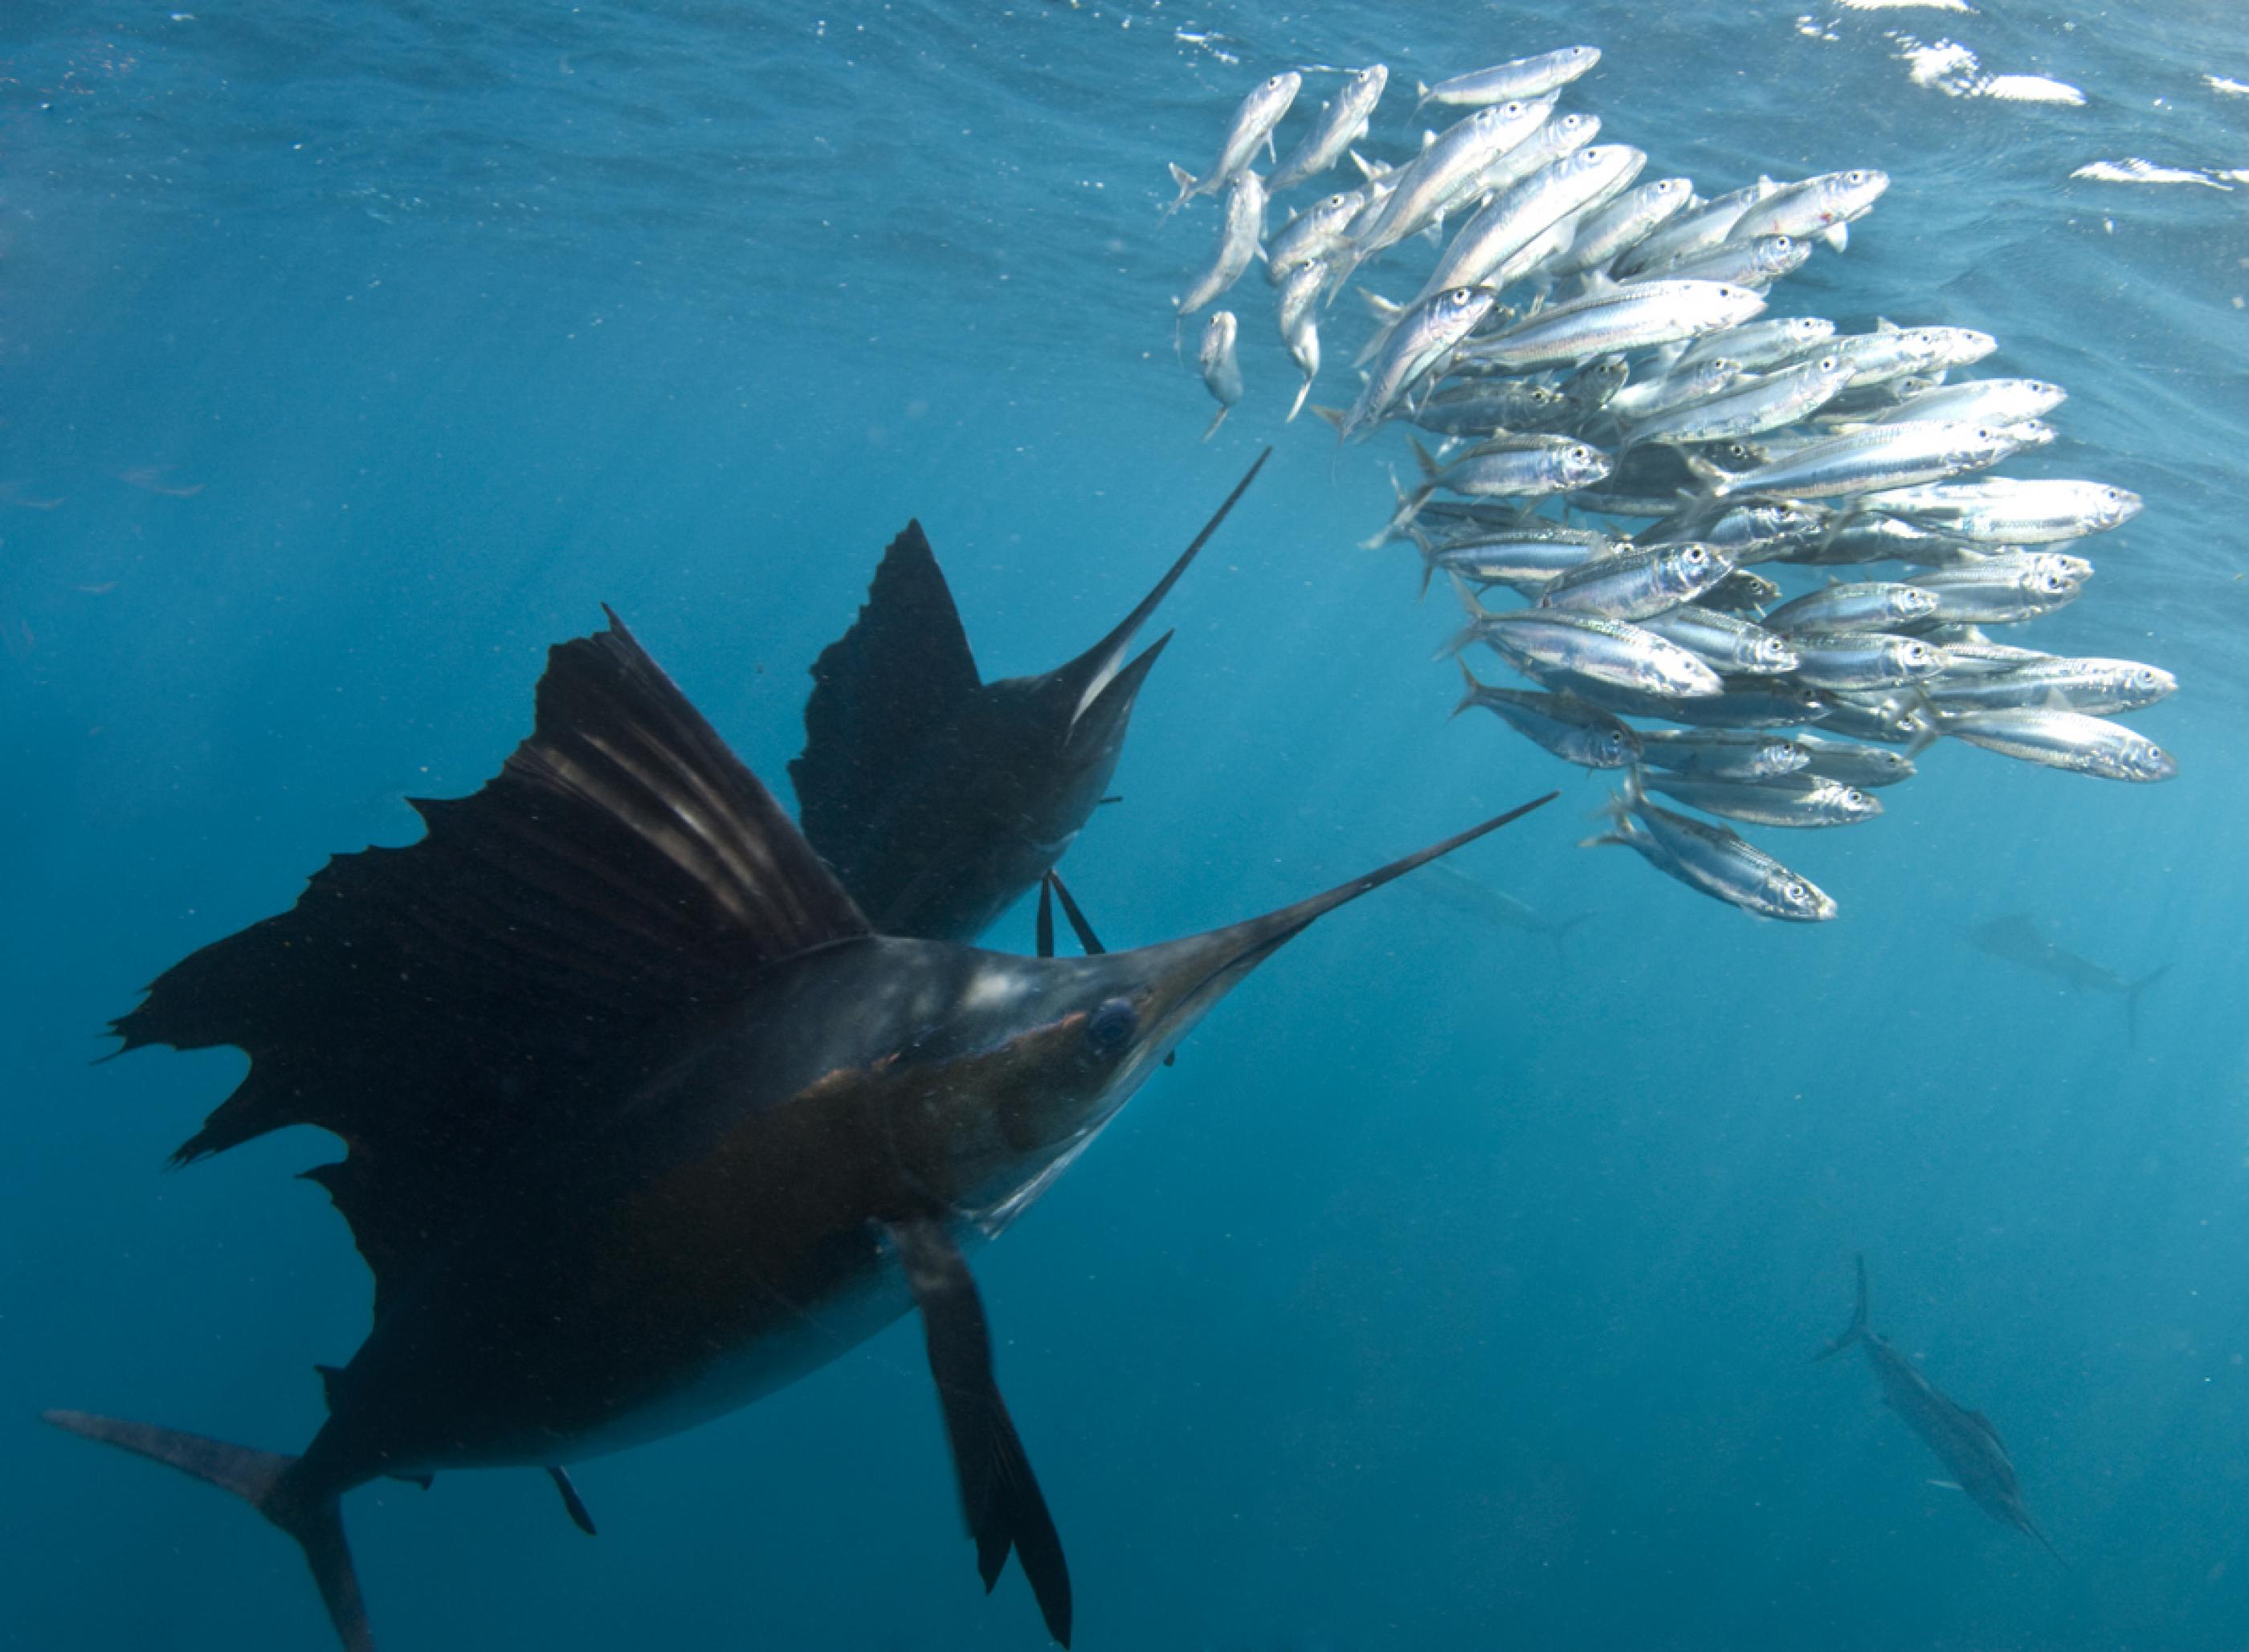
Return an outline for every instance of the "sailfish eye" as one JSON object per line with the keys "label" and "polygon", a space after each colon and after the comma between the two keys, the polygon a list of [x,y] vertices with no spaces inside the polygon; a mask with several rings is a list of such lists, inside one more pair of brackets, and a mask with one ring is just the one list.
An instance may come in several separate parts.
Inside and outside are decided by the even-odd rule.
{"label": "sailfish eye", "polygon": [[1118,1053],[1129,1043],[1136,1029],[1138,1017],[1134,1007],[1124,998],[1111,998],[1100,1004],[1089,1017],[1084,1035],[1088,1046],[1097,1054],[1106,1057]]}

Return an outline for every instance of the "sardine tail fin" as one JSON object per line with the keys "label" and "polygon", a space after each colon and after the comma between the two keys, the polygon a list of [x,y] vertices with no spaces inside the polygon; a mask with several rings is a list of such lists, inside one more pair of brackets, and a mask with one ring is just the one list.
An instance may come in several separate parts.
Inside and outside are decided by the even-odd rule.
{"label": "sardine tail fin", "polygon": [[1814,1362],[1830,1358],[1861,1339],[1867,1334],[1868,1307],[1867,1277],[1863,1255],[1856,1257],[1856,1292],[1852,1319],[1843,1332],[1829,1340],[1814,1357]]}
{"label": "sardine tail fin", "polygon": [[1195,192],[1199,182],[1193,174],[1176,163],[1169,163],[1169,173],[1179,191],[1178,196],[1161,211],[1160,219],[1166,219],[1182,208]]}
{"label": "sardine tail fin", "polygon": [[1292,422],[1304,408],[1313,381],[1312,377],[1308,375],[1301,386],[1283,423]]}
{"label": "sardine tail fin", "polygon": [[1466,661],[1456,655],[1455,659],[1464,680],[1462,695],[1450,714],[1454,718],[1477,705],[1485,685],[1474,676]]}
{"label": "sardine tail fin", "polygon": [[1206,428],[1200,439],[1207,443],[1224,422],[1231,410],[1230,407],[1221,404]]}
{"label": "sardine tail fin", "polygon": [[1438,567],[1438,548],[1418,524],[1410,522],[1406,528],[1406,536],[1416,545],[1423,561],[1421,578],[1417,594],[1417,602],[1426,599],[1434,575]]}
{"label": "sardine tail fin", "polygon": [[50,1410],[43,1419],[52,1426],[159,1462],[236,1495],[297,1542],[304,1552],[345,1652],[375,1652],[374,1638],[341,1524],[340,1503],[334,1495],[307,1497],[298,1490],[291,1475],[299,1459],[149,1425],[68,1410]]}

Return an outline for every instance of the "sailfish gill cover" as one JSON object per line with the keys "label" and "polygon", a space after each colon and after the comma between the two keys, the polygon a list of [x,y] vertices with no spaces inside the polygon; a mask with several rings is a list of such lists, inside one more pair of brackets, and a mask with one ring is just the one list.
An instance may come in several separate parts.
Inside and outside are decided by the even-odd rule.
{"label": "sailfish gill cover", "polygon": [[[2239,1013],[2248,606],[2239,524],[2249,441],[2249,48],[2228,8],[1840,1],[1827,7],[1345,3],[1296,20],[1240,3],[843,7],[391,3],[115,7],[21,0],[0,9],[0,808],[10,890],[0,1153],[0,1645],[301,1649],[329,1633],[289,1545],[208,1488],[39,1426],[73,1406],[279,1451],[301,1449],[369,1320],[371,1277],[322,1189],[289,1178],[340,1156],[330,1136],[283,1129],[175,1172],[164,1160],[244,1079],[236,1049],[94,1062],[145,985],[197,950],[288,909],[330,856],[420,841],[412,799],[469,797],[526,735],[548,646],[597,630],[607,602],[787,813],[814,663],[854,624],[886,547],[918,521],[987,685],[1055,671],[1131,613],[1269,443],[1275,456],[1133,644],[1175,632],[1138,690],[1128,740],[1060,869],[1100,941],[1121,952],[1273,909],[1559,786],[1562,801],[1324,921],[1219,1010],[1035,1208],[973,1257],[998,1379],[1065,1543],[1078,1647],[2231,1648],[2249,1613],[2248,1033]],[[2087,478],[2139,496],[2122,527],[2023,548],[2096,563],[2079,598],[1988,642],[2162,667],[2179,692],[2112,715],[2177,758],[2168,785],[2117,786],[1971,745],[1972,720],[1895,746],[1919,771],[1847,830],[1715,817],[1836,900],[1832,922],[1759,923],[1625,854],[1578,849],[1615,787],[1457,700],[1457,609],[1406,539],[1359,549],[1420,477],[1399,416],[1349,445],[1288,409],[1305,375],[1259,262],[1206,307],[1237,313],[1241,399],[1211,438],[1194,316],[1172,307],[1218,251],[1226,186],[1163,213],[1269,79],[1303,76],[1273,137],[1283,162],[1363,65],[1390,69],[1359,153],[1379,166],[1472,113],[1413,88],[1578,45],[1600,52],[1557,100],[1703,196],[1860,168],[1888,175],[1881,200],[1768,290],[1765,315],[1977,329],[1998,349],[1946,375],[2058,384],[2051,439],[1962,478]],[[375,1481],[346,1501],[358,1569],[386,1649],[1041,1645],[1041,1621],[1014,1567],[981,1592],[918,1328],[903,1324],[723,1420],[574,1470],[600,1537],[583,1538],[534,1471]],[[1858,1357],[1814,1363],[1863,1252],[1882,1346],[1992,1436],[2067,1570],[1961,1493]],[[349,1123],[382,1084],[503,1084],[505,1015],[374,1041],[342,1001],[332,1093],[268,1115]],[[1351,289],[1310,310],[1324,345],[1308,402],[1349,409],[1372,317]],[[1348,287],[1410,300],[1438,255],[1417,235],[1365,259]],[[243,1019],[336,992],[281,966],[219,982]],[[583,1041],[677,984],[629,948]],[[1899,562],[1750,567],[1794,598],[1837,579],[1911,582]],[[567,1141],[574,1126],[513,1093],[472,1128]],[[1269,247],[1296,210],[1366,182],[1348,159],[1267,207]],[[429,1209],[474,1207],[473,1158],[436,1174]],[[1027,898],[980,944],[1033,951]],[[1570,527],[1644,533],[1654,519],[1571,510]],[[1663,498],[1717,485],[1681,462]],[[1476,646],[1479,678],[1533,690]]]}

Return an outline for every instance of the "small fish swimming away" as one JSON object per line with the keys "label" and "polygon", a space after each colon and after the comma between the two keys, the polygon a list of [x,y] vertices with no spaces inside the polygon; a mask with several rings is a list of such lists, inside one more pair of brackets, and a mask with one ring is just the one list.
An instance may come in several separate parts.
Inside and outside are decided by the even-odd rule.
{"label": "small fish swimming away", "polygon": [[1640,735],[1615,717],[1568,695],[1523,692],[1489,686],[1479,681],[1462,660],[1463,693],[1454,715],[1477,706],[1487,708],[1556,757],[1590,769],[1625,767],[1640,760]]}
{"label": "small fish swimming away", "polygon": [[1620,845],[1633,849],[1652,864],[1687,886],[1754,915],[1800,922],[1822,922],[1836,916],[1837,905],[1826,893],[1728,829],[1659,808],[1647,802],[1638,769],[1627,769],[1622,795],[1612,797],[1605,811],[1613,823],[1610,830],[1585,840],[1582,846]]}
{"label": "small fish swimming away", "polygon": [[1182,320],[1200,311],[1234,286],[1255,258],[1263,237],[1267,196],[1262,180],[1253,171],[1239,173],[1228,187],[1219,240],[1210,265],[1177,301],[1178,316]]}
{"label": "small fish swimming away", "polygon": [[2100,717],[2077,712],[2017,710],[1942,715],[1939,726],[1943,734],[2023,761],[2101,778],[2142,783],[2167,781],[2177,776],[2177,766],[2169,754],[2142,735]]}
{"label": "small fish swimming away", "polygon": [[1880,1384],[1886,1405],[1907,1424],[1943,1465],[1954,1484],[1994,1520],[2032,1537],[2067,1568],[2059,1552],[2030,1516],[2023,1502],[2014,1466],[1995,1428],[1984,1415],[1961,1407],[1941,1393],[1883,1337],[1869,1329],[1866,1268],[1862,1255],[1856,1261],[1856,1298],[1851,1323],[1813,1357],[1823,1361],[1854,1345],[1863,1347]]}
{"label": "small fish swimming away", "polygon": [[362,1484],[512,1466],[548,1473],[574,1522],[592,1525],[564,1465],[678,1433],[765,1397],[916,1312],[985,1587],[1015,1555],[1052,1639],[1069,1644],[1074,1597],[1060,1536],[994,1379],[993,1340],[966,1253],[1002,1231],[1056,1180],[1220,998],[1320,917],[1520,816],[1518,809],[1280,911],[1166,944],[1075,958],[1021,958],[880,933],[781,809],[612,614],[607,630],[554,646],[536,694],[534,731],[474,795],[416,803],[429,827],[420,843],[333,858],[292,910],[209,944],[165,972],[114,1028],[125,1049],[241,1047],[249,1073],[175,1156],[182,1165],[297,1124],[340,1136],[346,1156],[316,1170],[375,1277],[372,1327],[347,1366],[323,1370],[328,1416],[301,1455],[290,1456],[72,1409],[45,1414],[57,1428],[148,1457],[236,1495],[300,1546],[345,1652],[374,1652],[375,1639],[342,1525],[341,1498]]}
{"label": "small fish swimming away", "polygon": [[[2008,462],[2053,441],[2064,388],[2039,377],[1971,375],[2000,341],[1981,327],[1805,313],[1805,278],[1829,296],[1825,264],[1880,236],[1893,172],[1861,162],[1796,176],[1640,181],[1662,161],[1603,132],[1596,112],[1567,107],[1599,52],[1571,47],[1418,85],[1420,108],[1470,110],[1431,135],[1394,100],[1345,150],[1362,181],[1357,201],[1310,209],[1275,237],[1283,345],[1307,384],[1319,361],[1300,267],[1326,265],[1326,302],[1353,284],[1375,318],[1358,354],[1366,382],[1350,410],[1315,409],[1351,444],[1407,426],[1417,483],[1387,467],[1396,509],[1367,546],[1407,538],[1420,549],[1421,592],[1437,571],[1488,594],[1445,654],[1480,639],[1539,692],[1481,685],[1481,703],[1533,745],[1578,761],[1597,748],[1572,745],[1599,716],[1630,731],[1656,767],[1670,735],[1736,734],[1809,760],[1788,778],[1736,774],[1716,749],[1669,768],[1673,797],[1759,828],[1860,822],[1883,811],[1874,793],[1915,778],[1915,755],[1941,739],[2062,772],[2144,783],[2176,774],[2174,754],[2111,719],[2160,705],[2178,685],[2160,666],[2022,647],[2015,630],[2084,599],[2094,568],[2072,542],[2124,527],[2143,507],[2138,494],[2099,480],[2004,475]],[[1673,875],[1695,860],[1649,822],[1682,816],[1626,807],[1616,836]],[[1401,305],[1357,279],[1376,258],[1420,272],[1415,299]],[[1737,874],[1811,886],[1734,855],[1741,837],[1720,828],[1702,860]],[[1683,583],[1652,576],[1682,566],[1682,546],[1702,547],[1712,578]],[[1807,892],[1799,916],[1832,916],[1833,903]],[[1910,224],[1887,267],[1909,270]]]}
{"label": "small fish swimming away", "polygon": [[1286,348],[1304,377],[1284,422],[1292,422],[1302,410],[1321,367],[1321,350],[1316,312],[1317,299],[1326,278],[1327,267],[1324,260],[1314,260],[1299,266],[1283,284],[1277,309],[1277,320]]}
{"label": "small fish swimming away", "polygon": [[1551,92],[1588,72],[1599,61],[1600,51],[1593,46],[1577,46],[1550,52],[1455,77],[1434,86],[1417,85],[1417,108],[1433,102],[1451,105],[1484,105],[1512,99],[1530,99]]}
{"label": "small fish swimming away", "polygon": [[1242,395],[1243,384],[1236,353],[1238,321],[1232,311],[1214,311],[1206,322],[1198,352],[1198,366],[1204,382],[1220,407],[1203,433],[1205,442],[1214,434]]}
{"label": "small fish swimming away", "polygon": [[2061,982],[2078,992],[2096,991],[2120,997],[2125,1007],[2130,1042],[2137,1046],[2141,995],[2172,967],[2168,963],[2136,980],[2130,980],[2049,940],[2034,919],[2025,914],[2010,914],[1977,923],[1966,932],[1969,943],[1981,953]]}
{"label": "small fish swimming away", "polygon": [[1286,160],[1278,162],[1269,186],[1276,194],[1301,184],[1331,169],[1365,132],[1388,82],[1387,66],[1377,63],[1354,74]]}
{"label": "small fish swimming away", "polygon": [[1302,86],[1302,75],[1290,70],[1270,77],[1250,93],[1240,105],[1223,137],[1214,162],[1200,179],[1174,163],[1169,170],[1180,193],[1164,213],[1166,217],[1199,195],[1214,195],[1225,190],[1246,172],[1261,147],[1271,148],[1271,133],[1289,110]]}

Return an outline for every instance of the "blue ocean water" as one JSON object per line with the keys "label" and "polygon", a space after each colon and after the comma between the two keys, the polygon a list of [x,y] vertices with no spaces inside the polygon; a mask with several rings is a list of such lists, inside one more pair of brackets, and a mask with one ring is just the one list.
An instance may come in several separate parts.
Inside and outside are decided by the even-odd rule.
{"label": "blue ocean water", "polygon": [[[1299,17],[1233,3],[781,8],[402,0],[179,10],[15,0],[0,12],[0,858],[10,873],[0,1186],[0,1645],[320,1647],[329,1633],[292,1547],[209,1489],[39,1428],[41,1408],[72,1405],[293,1450],[322,1415],[312,1363],[346,1359],[366,1327],[367,1275],[319,1190],[288,1179],[334,1146],[299,1130],[173,1174],[162,1161],[240,1075],[231,1050],[94,1064],[103,1025],[181,954],[287,905],[327,854],[416,835],[404,797],[471,791],[523,734],[545,648],[618,610],[756,770],[782,788],[814,656],[850,621],[883,544],[911,516],[927,527],[989,674],[1043,669],[1090,644],[1138,598],[1267,442],[1276,458],[1162,614],[1179,631],[1145,695],[1115,789],[1065,869],[1112,945],[1161,940],[1272,906],[1560,784],[1560,802],[1459,856],[1460,868],[1578,927],[1565,954],[1401,884],[1320,925],[1226,1002],[1039,1208],[976,1260],[1008,1396],[1069,1550],[1082,1647],[2237,1648],[2249,1643],[2249,1032],[2239,1021],[2243,586],[2236,540],[2249,410],[2249,41],[2232,5],[1985,9],[1338,4]],[[1445,604],[1414,605],[1411,553],[1351,548],[1387,508],[1394,438],[1338,453],[1324,426],[1280,424],[1296,376],[1245,293],[1246,403],[1207,445],[1207,398],[1173,351],[1169,300],[1209,251],[1210,205],[1159,223],[1167,159],[1200,169],[1241,92],[1282,65],[1388,61],[1396,86],[1576,41],[1606,54],[1567,100],[1707,189],[1867,163],[1895,179],[1875,214],[1782,290],[1795,310],[1987,328],[2000,370],[2064,383],[2060,440],[2009,473],[2094,476],[2147,499],[2046,645],[2167,664],[2183,692],[2132,720],[2181,757],[2166,787],[2104,786],[1944,743],[1876,823],[1785,846],[1843,905],[1831,926],[1758,925],[1578,839],[1605,788],[1451,706]],[[603,1535],[588,1543],[533,1474],[465,1474],[354,1494],[347,1519],[386,1647],[1040,1645],[1021,1577],[980,1593],[915,1329],[906,1326],[714,1427],[580,1470]],[[2001,1430],[2068,1572],[1953,1492],[1855,1362],[1807,1360],[1847,1315],[1852,1253],[1869,1256],[1875,1326]],[[2141,1015],[1972,951],[1970,924],[2017,911],[2128,978],[2170,965]],[[1995,76],[2045,76],[2082,104],[1994,96]],[[1373,147],[1401,155],[1413,131],[1394,92]],[[990,944],[1028,946],[1021,910]]]}

